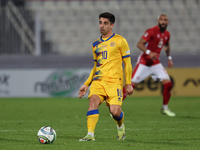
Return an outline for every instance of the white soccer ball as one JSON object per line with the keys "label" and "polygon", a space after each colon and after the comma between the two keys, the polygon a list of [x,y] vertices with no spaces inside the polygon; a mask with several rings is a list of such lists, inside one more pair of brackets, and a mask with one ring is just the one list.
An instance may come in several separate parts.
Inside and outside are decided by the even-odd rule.
{"label": "white soccer ball", "polygon": [[57,137],[55,130],[52,128],[48,126],[43,126],[45,127],[40,128],[37,134],[37,137],[40,143],[45,144],[52,144],[56,139],[56,135]]}

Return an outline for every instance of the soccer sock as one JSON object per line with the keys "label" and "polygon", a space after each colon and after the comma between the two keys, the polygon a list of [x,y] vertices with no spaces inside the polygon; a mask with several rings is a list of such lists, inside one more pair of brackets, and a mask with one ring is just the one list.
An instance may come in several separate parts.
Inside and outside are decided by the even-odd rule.
{"label": "soccer sock", "polygon": [[119,117],[114,117],[113,115],[113,118],[116,122],[118,127],[121,127],[123,124],[124,117],[124,113],[122,111]]}
{"label": "soccer sock", "polygon": [[163,109],[168,109],[168,105],[163,105]]}
{"label": "soccer sock", "polygon": [[90,132],[94,134],[94,131],[99,118],[99,113],[98,109],[94,109],[96,110],[91,110],[87,112],[87,123],[88,133],[90,133]]}
{"label": "soccer sock", "polygon": [[169,82],[163,85],[164,86],[163,95],[163,105],[167,105],[171,96],[172,82]]}
{"label": "soccer sock", "polygon": [[[123,91],[123,101],[127,96],[127,94],[125,90],[126,88],[124,86]],[[133,89],[135,88],[135,85],[132,85]]]}
{"label": "soccer sock", "polygon": [[117,129],[121,129],[124,125],[123,123],[121,127],[118,127],[117,125]]}

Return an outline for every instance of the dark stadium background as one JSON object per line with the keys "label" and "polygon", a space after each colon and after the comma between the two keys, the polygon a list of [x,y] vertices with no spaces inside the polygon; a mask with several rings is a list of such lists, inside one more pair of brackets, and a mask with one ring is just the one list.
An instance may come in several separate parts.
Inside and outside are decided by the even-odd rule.
{"label": "dark stadium background", "polygon": [[[73,46],[71,46],[72,52],[71,54],[59,52],[59,50],[56,51],[52,49],[54,42],[45,38],[49,33],[42,28],[40,33],[41,39],[41,54],[38,56],[34,56],[34,54],[28,50],[26,46],[24,46],[22,41],[12,24],[6,15],[5,10],[8,0],[1,0],[0,29],[0,58],[0,68],[5,68],[9,69],[16,68],[70,68],[82,68],[86,67],[93,68],[93,58],[92,58],[90,46],[93,41],[94,40],[99,37],[98,24],[98,17],[90,14],[93,18],[97,18],[97,19],[92,22],[96,22],[96,34],[90,39],[82,45],[78,51],[76,46],[73,51]],[[199,59],[200,49],[199,45],[190,49],[180,49],[181,45],[188,41],[182,41],[182,42],[178,39],[173,38],[174,33],[171,36],[171,43],[173,44],[171,47],[171,54],[173,58],[174,63],[174,67],[200,67],[200,63]],[[32,31],[35,33],[35,15],[38,9],[30,6],[36,3],[40,3],[41,7],[43,7],[50,13],[54,13],[55,10],[46,8],[47,7],[46,3],[51,2],[56,7],[57,3],[62,2],[58,0],[26,0],[11,0],[19,10]],[[142,28],[140,33],[136,39],[132,40],[129,34],[127,38],[127,32],[118,29],[120,25],[121,27],[122,22],[118,19],[123,13],[127,13],[125,10],[116,14],[116,23],[115,32],[121,34],[126,38],[129,43],[131,51],[132,57],[132,63],[133,67],[134,67],[137,56],[140,50],[135,46],[141,35],[141,33],[146,29]],[[192,30],[190,26],[186,27],[183,28],[184,20],[186,22],[188,18],[182,19],[177,18],[175,13],[172,21],[171,16],[170,9],[172,9],[178,14],[179,9],[173,8],[174,2],[180,0],[148,0],[156,2],[158,5],[161,5],[161,1],[169,1],[171,8],[163,9],[162,13],[163,12],[170,13],[169,20],[173,23],[169,23],[168,28],[174,31],[174,29],[172,28],[174,20],[179,20],[183,22],[179,26],[184,29],[179,32],[184,32],[188,33],[188,30]],[[200,33],[200,28],[199,17],[195,18],[192,12],[193,11],[192,6],[187,6],[188,1],[182,0],[181,1],[185,7],[185,12],[189,14],[190,20],[195,26],[195,31]],[[66,5],[69,5],[75,1],[79,3],[82,9],[84,0],[77,1],[79,0],[66,0]],[[163,51],[161,54],[161,61],[166,67],[167,63],[167,59]],[[199,11],[200,4],[199,0],[193,0],[196,4],[198,8],[197,10]],[[151,25],[157,25],[156,18],[157,16],[152,15],[152,19],[155,23]],[[147,0],[143,0],[144,7],[146,7],[149,5]],[[120,0],[115,0],[119,3],[119,6],[123,5],[124,1]],[[98,0],[90,0],[91,4],[95,5]],[[78,53],[85,49],[85,48],[89,49],[84,53]],[[130,30],[131,34],[135,34],[136,30]],[[105,4],[109,4],[109,0],[105,0]],[[71,45],[76,45],[76,42],[73,43],[73,38]],[[150,13],[153,6],[149,6]],[[113,12],[116,9],[111,7]],[[199,40],[200,35],[199,37],[193,37]],[[190,40],[187,44],[191,45]],[[133,4],[136,0],[132,0]],[[98,12],[102,11],[98,8]],[[88,31],[84,31],[86,35]],[[23,52],[21,50],[23,44]],[[66,47],[66,51],[68,51],[68,47]],[[78,16],[76,13],[74,17]],[[80,33],[79,37],[83,35]],[[181,12],[184,11],[180,8]],[[174,44],[177,47],[173,47]],[[13,16],[17,18],[14,14]]]}

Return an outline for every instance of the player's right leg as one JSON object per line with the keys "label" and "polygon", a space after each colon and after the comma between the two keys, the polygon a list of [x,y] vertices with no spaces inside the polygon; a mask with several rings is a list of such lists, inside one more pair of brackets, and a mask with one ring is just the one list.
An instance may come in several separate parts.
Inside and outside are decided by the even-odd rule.
{"label": "player's right leg", "polygon": [[168,107],[168,105],[171,95],[171,90],[173,86],[173,85],[167,72],[161,63],[159,64],[158,64],[152,67],[152,70],[154,70],[152,78],[154,79],[155,78],[160,79],[161,83],[162,81],[163,89],[163,105],[161,111],[161,113],[167,115],[171,117],[174,117],[175,115],[175,113],[171,111]]}
{"label": "player's right leg", "polygon": [[83,138],[78,140],[81,141],[95,141],[94,136],[94,131],[99,118],[99,114],[98,107],[101,102],[101,99],[96,95],[92,95],[90,98],[89,102],[89,106],[87,114],[87,126],[88,132],[86,136]]}
{"label": "player's right leg", "polygon": [[104,96],[102,96],[104,91],[105,90],[98,88],[102,86],[98,83],[100,82],[95,81],[94,83],[94,80],[90,88],[90,93],[88,97],[89,97],[89,106],[87,114],[87,127],[88,131],[87,135],[83,138],[78,141],[95,141],[94,135],[94,131],[99,118],[99,114],[98,107],[104,99]]}
{"label": "player's right leg", "polygon": [[88,132],[86,136],[83,138],[78,140],[81,141],[95,141],[94,136],[94,131],[99,118],[99,114],[98,107],[101,101],[99,97],[97,95],[93,95],[90,97],[89,104],[89,108],[87,114],[87,126]]}
{"label": "player's right leg", "polygon": [[172,86],[173,86],[171,81],[169,80],[164,80],[162,81],[164,89],[163,90],[163,106],[161,110],[161,113],[169,116],[172,117],[176,116],[176,114],[169,109],[168,106],[169,101],[171,96],[171,92]]}

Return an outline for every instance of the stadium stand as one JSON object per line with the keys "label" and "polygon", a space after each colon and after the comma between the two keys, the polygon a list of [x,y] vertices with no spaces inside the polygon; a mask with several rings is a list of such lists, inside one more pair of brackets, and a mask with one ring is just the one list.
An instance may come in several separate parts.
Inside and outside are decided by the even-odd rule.
{"label": "stadium stand", "polygon": [[[9,1],[3,0],[2,2],[1,0],[0,15],[0,31],[1,35],[0,42],[0,54],[2,55],[6,54],[7,55],[33,55],[34,46],[35,42],[35,34],[34,36],[35,21],[34,12],[33,12],[25,7],[25,1],[23,0],[15,0]],[[52,53],[52,51],[50,51],[52,46],[51,42],[44,40],[45,39],[45,35],[43,29],[40,34],[41,34],[41,44],[42,54]],[[14,3],[9,3],[9,2],[13,2]]]}
{"label": "stadium stand", "polygon": [[173,53],[176,54],[180,53],[186,54],[190,53],[195,54],[199,54],[199,50],[200,28],[198,15],[200,14],[199,4],[199,0],[173,0],[175,1],[167,0],[152,0],[144,1],[146,0],[119,1],[121,0],[115,1],[110,0],[106,1],[99,0],[91,1],[93,0],[85,1],[66,1],[28,1],[26,6],[31,10],[40,14],[43,25],[43,30],[47,33],[45,37],[56,46],[54,51],[57,51],[62,54],[69,55],[77,54],[86,55],[91,52],[91,42],[100,36],[98,29],[98,14],[104,11],[110,11],[114,13],[117,19],[114,31],[122,35],[127,39],[132,50],[136,56],[139,52],[136,45],[140,37],[146,29],[157,24],[157,16],[161,13],[166,13],[169,17],[170,22],[168,28],[171,33],[171,44],[173,49]]}
{"label": "stadium stand", "polygon": [[[57,54],[70,56],[71,55],[80,55],[82,56],[91,54],[91,43],[100,36],[98,26],[98,14],[105,11],[110,11],[116,15],[116,23],[113,31],[120,34],[126,38],[129,43],[133,55],[138,55],[139,51],[136,46],[138,41],[146,29],[157,24],[157,16],[161,13],[166,13],[169,17],[169,24],[168,29],[171,33],[171,45],[173,54],[195,54],[199,54],[200,42],[199,43],[200,35],[200,20],[199,16],[200,12],[200,4],[199,0],[132,0],[65,0],[26,0],[25,7],[17,6],[33,33],[35,29],[34,23],[35,15],[39,15],[42,24],[41,39],[41,47],[42,51],[41,54]],[[20,41],[20,37],[10,23],[10,30],[1,29],[2,36],[6,35],[9,37],[2,38],[0,39],[1,48],[0,53],[3,54],[7,52],[10,53],[31,54],[27,48],[22,49],[23,42]],[[1,12],[0,18],[2,27],[5,26],[6,21],[5,0],[0,10]],[[15,50],[10,50],[8,42],[7,43],[1,39],[10,39],[9,35],[16,39],[14,43]],[[22,2],[22,0],[13,0],[13,2]]]}
{"label": "stadium stand", "polygon": [[[98,14],[104,11],[109,11],[115,14],[117,19],[113,32],[123,35],[129,43],[130,47],[133,66],[138,55],[139,51],[136,45],[139,39],[144,32],[145,29],[157,24],[157,16],[161,13],[167,13],[169,17],[169,24],[168,29],[171,34],[171,45],[174,67],[200,67],[199,55],[200,41],[200,20],[199,16],[200,12],[200,0],[26,0],[22,7],[15,3],[19,0],[12,0],[16,6],[22,17],[20,21],[12,22],[18,18],[19,18],[19,14],[13,11],[15,9],[8,6],[9,0],[1,0],[0,15],[0,31],[1,35],[0,40],[0,53],[1,57],[0,62],[0,69],[27,68],[80,68],[93,67],[93,60],[91,50],[91,43],[100,36],[98,25]],[[39,38],[36,32],[37,25],[36,16],[40,17],[42,30],[40,32],[41,37]],[[35,44],[37,40],[41,42],[41,53],[37,55],[35,53],[37,44]],[[161,62],[165,65],[167,59],[163,50],[161,53]],[[9,16],[8,9],[11,12],[13,17]],[[26,37],[32,33],[34,34],[32,36]],[[20,24],[17,28],[16,24]],[[25,27],[27,23],[28,28]],[[26,21],[23,23],[23,19]]]}

